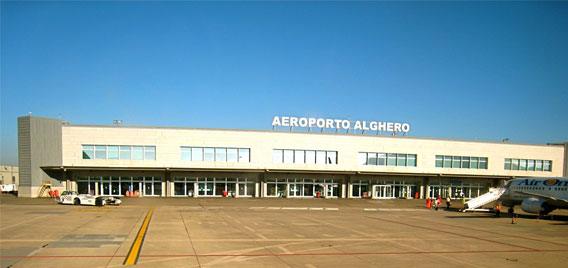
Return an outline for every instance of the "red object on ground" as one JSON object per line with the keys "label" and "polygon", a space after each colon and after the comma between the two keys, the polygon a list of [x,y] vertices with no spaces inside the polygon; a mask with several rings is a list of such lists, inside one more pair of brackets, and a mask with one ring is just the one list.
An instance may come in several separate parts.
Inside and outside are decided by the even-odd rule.
{"label": "red object on ground", "polygon": [[227,191],[223,190],[222,193],[223,197],[227,197]]}
{"label": "red object on ground", "polygon": [[426,202],[428,210],[430,208],[431,208],[432,205],[431,200],[430,198],[427,198],[427,204]]}
{"label": "red object on ground", "polygon": [[130,197],[130,191],[127,190],[125,194],[127,196],[125,197]]}
{"label": "red object on ground", "polygon": [[319,191],[317,194],[317,198],[320,198],[321,197],[321,193]]}
{"label": "red object on ground", "polygon": [[50,190],[48,193],[50,197],[53,197],[53,191]]}
{"label": "red object on ground", "polygon": [[57,190],[55,190],[54,193],[55,197],[60,197],[59,191]]}
{"label": "red object on ground", "polygon": [[419,193],[416,192],[415,195],[415,199],[418,199],[419,197]]}
{"label": "red object on ground", "polygon": [[134,191],[134,197],[138,197],[138,191],[136,191],[138,190]]}

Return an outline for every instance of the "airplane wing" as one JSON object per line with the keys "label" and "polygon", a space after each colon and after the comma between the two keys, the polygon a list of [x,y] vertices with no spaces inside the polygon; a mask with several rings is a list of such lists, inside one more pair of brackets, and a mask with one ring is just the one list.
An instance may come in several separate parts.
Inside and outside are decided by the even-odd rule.
{"label": "airplane wing", "polygon": [[528,192],[520,191],[514,191],[517,193],[537,197],[541,199],[546,200],[549,204],[564,207],[568,207],[568,200],[551,196],[547,195],[540,194]]}

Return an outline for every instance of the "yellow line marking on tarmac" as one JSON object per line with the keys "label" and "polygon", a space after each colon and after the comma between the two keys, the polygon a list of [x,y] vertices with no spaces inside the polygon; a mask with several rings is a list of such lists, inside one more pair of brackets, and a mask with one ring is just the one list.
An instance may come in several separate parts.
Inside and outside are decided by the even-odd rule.
{"label": "yellow line marking on tarmac", "polygon": [[149,224],[154,209],[152,207],[148,212],[132,246],[123,264],[126,265],[134,265],[137,263],[140,253],[140,252]]}

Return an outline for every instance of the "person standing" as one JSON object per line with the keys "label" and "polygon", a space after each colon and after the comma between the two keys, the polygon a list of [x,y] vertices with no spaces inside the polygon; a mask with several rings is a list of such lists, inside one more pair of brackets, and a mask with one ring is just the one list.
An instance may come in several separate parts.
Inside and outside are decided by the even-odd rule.
{"label": "person standing", "polygon": [[450,209],[451,204],[451,200],[450,196],[447,196],[446,201],[447,209]]}
{"label": "person standing", "polygon": [[495,213],[496,217],[500,217],[500,215],[501,205],[499,204],[497,204],[495,208]]}

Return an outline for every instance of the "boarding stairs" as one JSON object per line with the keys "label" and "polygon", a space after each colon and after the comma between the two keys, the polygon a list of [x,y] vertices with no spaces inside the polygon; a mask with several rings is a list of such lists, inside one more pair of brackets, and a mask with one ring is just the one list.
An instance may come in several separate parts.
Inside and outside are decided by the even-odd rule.
{"label": "boarding stairs", "polygon": [[51,183],[43,183],[42,186],[38,192],[37,198],[38,197],[44,197],[44,195],[48,194],[51,189],[52,186]]}
{"label": "boarding stairs", "polygon": [[482,206],[495,201],[499,199],[504,193],[506,189],[507,188],[490,188],[489,192],[486,193],[480,196],[465,202],[463,212],[474,211]]}

